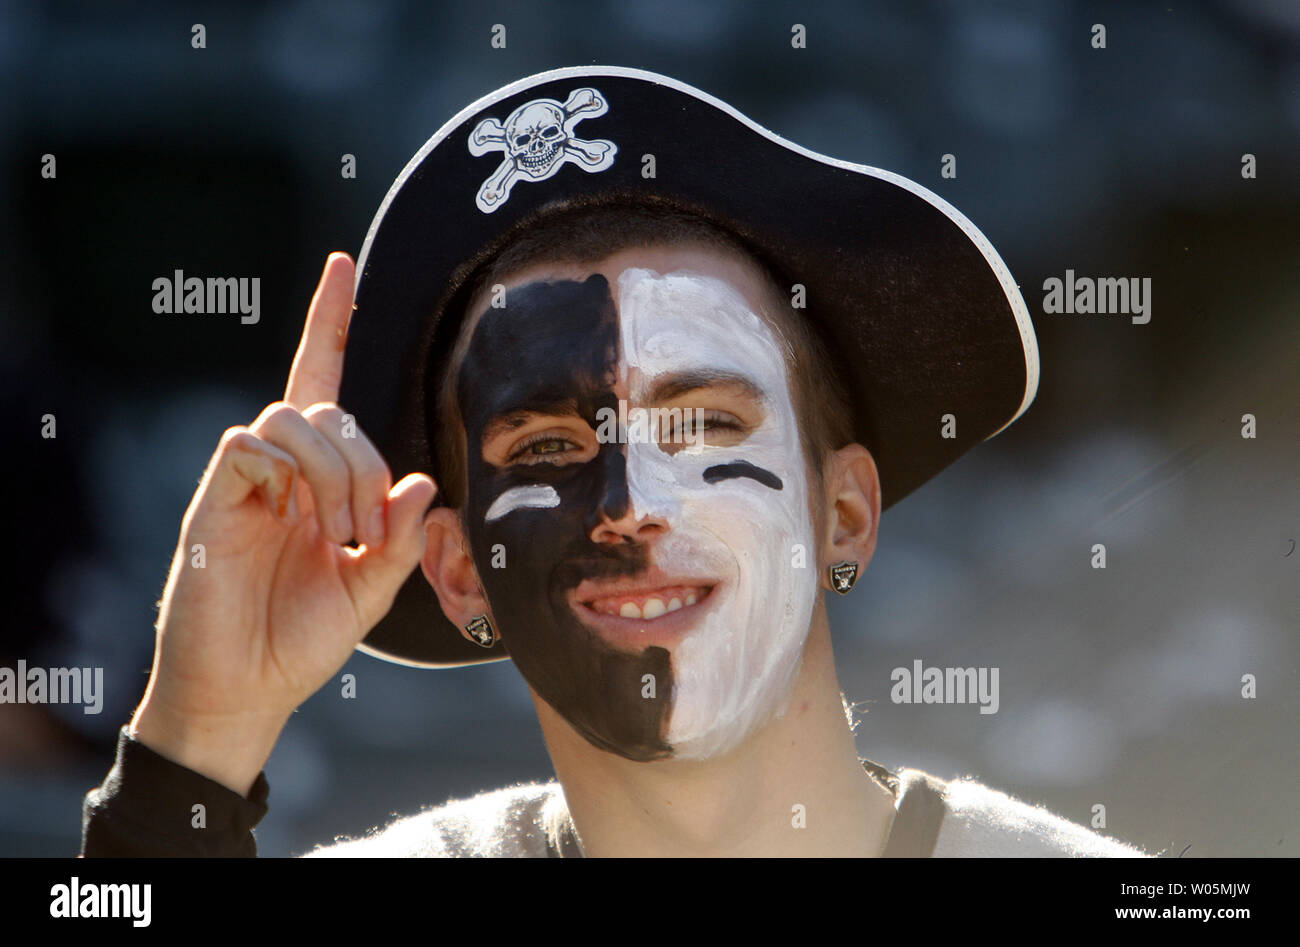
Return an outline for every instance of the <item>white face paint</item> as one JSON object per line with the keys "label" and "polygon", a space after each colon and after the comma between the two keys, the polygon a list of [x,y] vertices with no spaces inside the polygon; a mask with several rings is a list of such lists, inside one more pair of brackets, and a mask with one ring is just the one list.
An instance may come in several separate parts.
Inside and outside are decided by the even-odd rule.
{"label": "white face paint", "polygon": [[557,506],[560,501],[559,495],[553,487],[547,484],[518,486],[504,491],[489,507],[485,515],[485,522],[492,522],[516,510],[526,508],[551,508]]}
{"label": "white face paint", "polygon": [[[623,360],[631,403],[642,404],[658,376],[694,370],[727,371],[746,376],[766,394],[763,422],[736,446],[695,445],[670,454],[654,443],[628,443],[628,489],[636,516],[661,516],[670,528],[654,545],[653,560],[664,572],[716,576],[720,581],[709,597],[721,596],[694,630],[672,650],[675,687],[667,739],[680,759],[710,758],[730,751],[784,708],[799,668],[818,588],[815,570],[791,566],[796,543],[815,561],[815,548],[804,462],[785,363],[775,334],[738,291],[720,279],[682,271],[660,275],[651,270],[630,268],[619,277],[618,302]],[[707,467],[744,461],[777,475],[783,486],[778,490],[745,476],[705,483]]]}

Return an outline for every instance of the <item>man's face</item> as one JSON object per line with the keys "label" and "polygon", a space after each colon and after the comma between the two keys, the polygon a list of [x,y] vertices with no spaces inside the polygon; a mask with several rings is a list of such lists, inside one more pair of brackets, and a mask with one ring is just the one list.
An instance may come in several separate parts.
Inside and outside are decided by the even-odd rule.
{"label": "man's face", "polygon": [[507,282],[504,308],[486,307],[474,328],[456,381],[467,440],[467,494],[464,514],[473,558],[501,637],[531,688],[594,745],[634,760],[707,758],[730,751],[783,707],[797,671],[817,592],[815,539],[809,512],[809,489],[785,365],[775,334],[758,314],[762,286],[750,268],[710,250],[676,247],[623,251],[595,265],[533,267]]}

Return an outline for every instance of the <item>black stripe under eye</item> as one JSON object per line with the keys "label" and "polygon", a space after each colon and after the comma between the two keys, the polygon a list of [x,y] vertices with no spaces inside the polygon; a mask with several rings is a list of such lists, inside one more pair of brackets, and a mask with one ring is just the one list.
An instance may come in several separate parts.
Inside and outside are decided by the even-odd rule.
{"label": "black stripe under eye", "polygon": [[705,469],[703,476],[706,483],[715,483],[722,480],[741,477],[748,477],[770,488],[777,490],[783,490],[782,480],[772,472],[745,461],[734,461],[726,464],[715,465]]}

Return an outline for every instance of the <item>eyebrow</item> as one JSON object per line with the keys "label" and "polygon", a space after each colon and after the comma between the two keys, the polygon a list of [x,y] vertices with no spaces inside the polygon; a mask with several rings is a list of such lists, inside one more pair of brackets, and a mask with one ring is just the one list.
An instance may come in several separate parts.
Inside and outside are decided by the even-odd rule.
{"label": "eyebrow", "polygon": [[653,403],[669,400],[695,390],[717,387],[738,389],[756,401],[762,402],[766,400],[766,395],[762,388],[748,376],[735,372],[711,369],[697,369],[672,373],[660,377],[652,385],[646,400]]}
{"label": "eyebrow", "polygon": [[[736,372],[712,369],[695,369],[661,375],[652,385],[647,398],[650,403],[663,402],[697,390],[712,388],[734,388],[758,402],[766,402],[766,396],[762,388],[748,376]],[[560,398],[547,401],[530,402],[528,407],[508,409],[495,416],[486,424],[480,445],[486,445],[499,436],[518,429],[536,417],[579,416],[576,400],[572,398]]]}
{"label": "eyebrow", "polygon": [[530,402],[527,408],[509,409],[494,416],[486,425],[480,443],[485,445],[498,436],[524,426],[530,419],[540,416],[578,416],[576,399],[570,398],[560,398],[547,401]]}

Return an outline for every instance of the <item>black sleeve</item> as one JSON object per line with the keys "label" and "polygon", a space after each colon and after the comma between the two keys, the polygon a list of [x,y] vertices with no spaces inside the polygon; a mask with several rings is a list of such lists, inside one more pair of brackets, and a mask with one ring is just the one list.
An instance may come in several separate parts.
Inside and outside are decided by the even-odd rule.
{"label": "black sleeve", "polygon": [[[81,857],[257,857],[256,845],[251,829],[266,815],[269,784],[260,772],[247,798],[210,779],[164,757],[132,738],[126,725],[120,730],[115,761],[103,784],[87,793],[83,805]],[[194,827],[196,803],[204,806],[205,828]]]}

